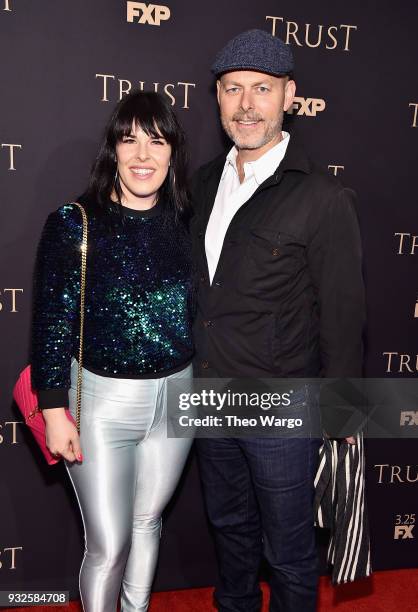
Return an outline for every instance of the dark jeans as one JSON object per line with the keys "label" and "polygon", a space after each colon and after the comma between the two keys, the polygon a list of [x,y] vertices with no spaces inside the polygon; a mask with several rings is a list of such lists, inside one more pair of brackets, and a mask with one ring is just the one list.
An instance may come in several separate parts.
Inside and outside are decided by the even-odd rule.
{"label": "dark jeans", "polygon": [[240,438],[196,439],[202,483],[209,519],[213,528],[220,572],[220,582],[215,591],[215,598],[221,612],[258,612],[261,607],[261,592],[258,582],[259,567],[263,552],[271,568],[271,591],[270,612],[314,612],[316,608],[317,587],[319,571],[315,540],[313,508],[314,478],[317,467],[320,439],[292,438]]}

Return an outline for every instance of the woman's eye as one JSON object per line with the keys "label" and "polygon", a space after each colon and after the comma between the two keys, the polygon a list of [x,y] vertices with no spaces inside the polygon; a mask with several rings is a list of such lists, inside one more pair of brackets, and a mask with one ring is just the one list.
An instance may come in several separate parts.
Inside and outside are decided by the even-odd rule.
{"label": "woman's eye", "polygon": [[152,141],[153,144],[164,145],[165,143],[166,142],[160,139],[156,139]]}
{"label": "woman's eye", "polygon": [[126,143],[130,143],[134,142],[134,139],[130,137],[124,137],[123,142]]}

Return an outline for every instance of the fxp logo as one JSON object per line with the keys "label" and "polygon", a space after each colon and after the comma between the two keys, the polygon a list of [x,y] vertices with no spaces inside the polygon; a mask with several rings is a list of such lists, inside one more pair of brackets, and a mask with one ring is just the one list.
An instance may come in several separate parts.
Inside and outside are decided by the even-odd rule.
{"label": "fxp logo", "polygon": [[148,4],[143,2],[127,1],[127,21],[131,23],[137,22],[139,24],[144,24],[160,26],[162,21],[169,20],[171,15],[169,7],[161,5]]}
{"label": "fxp logo", "polygon": [[325,100],[312,98],[295,97],[293,103],[287,111],[288,114],[305,115],[303,116],[314,117],[320,112],[325,111],[326,105]]}

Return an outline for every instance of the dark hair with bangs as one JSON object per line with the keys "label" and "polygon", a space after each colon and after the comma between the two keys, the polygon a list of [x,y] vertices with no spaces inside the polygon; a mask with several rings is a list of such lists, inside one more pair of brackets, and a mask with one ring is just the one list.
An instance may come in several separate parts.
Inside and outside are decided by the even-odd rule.
{"label": "dark hair with bangs", "polygon": [[[162,135],[171,146],[170,164],[167,176],[158,193],[166,212],[169,208],[174,211],[176,218],[187,220],[191,214],[190,200],[187,188],[187,159],[185,135],[167,98],[156,92],[145,92],[137,90],[132,92],[121,99],[114,110],[106,127],[100,148],[91,172],[87,189],[79,200],[100,213],[117,213],[120,219],[123,217],[121,207],[122,190],[117,172],[116,144],[131,133],[133,123],[138,126],[148,135],[155,137]],[[112,192],[116,192],[117,202],[111,200]]]}

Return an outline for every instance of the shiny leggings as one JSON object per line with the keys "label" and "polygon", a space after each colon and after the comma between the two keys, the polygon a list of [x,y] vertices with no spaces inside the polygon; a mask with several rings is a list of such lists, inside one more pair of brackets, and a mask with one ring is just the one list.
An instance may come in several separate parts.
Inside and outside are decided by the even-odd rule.
{"label": "shiny leggings", "polygon": [[[81,419],[81,446],[84,460],[80,463],[65,463],[79,503],[85,531],[85,551],[79,577],[80,595],[85,612],[115,612],[120,590],[122,612],[147,611],[158,554],[161,531],[161,514],[172,495],[181,475],[192,441],[187,439],[166,438],[167,379],[183,377],[188,385],[193,369],[189,366],[183,370],[168,377],[155,379],[119,379],[100,376],[83,369]],[[74,417],[77,362],[73,360],[71,371],[70,410]]]}

